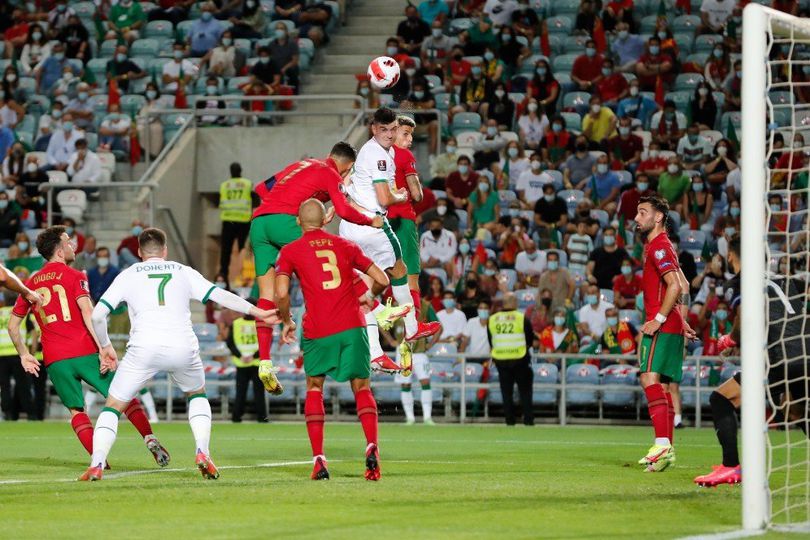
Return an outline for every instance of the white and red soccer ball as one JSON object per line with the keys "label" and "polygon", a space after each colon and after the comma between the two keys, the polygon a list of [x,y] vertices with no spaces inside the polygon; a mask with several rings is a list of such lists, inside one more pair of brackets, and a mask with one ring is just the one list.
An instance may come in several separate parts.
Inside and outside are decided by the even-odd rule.
{"label": "white and red soccer ball", "polygon": [[400,77],[400,68],[398,62],[390,57],[382,56],[374,59],[369,65],[367,73],[371,84],[378,89],[385,89],[390,88],[396,84]]}

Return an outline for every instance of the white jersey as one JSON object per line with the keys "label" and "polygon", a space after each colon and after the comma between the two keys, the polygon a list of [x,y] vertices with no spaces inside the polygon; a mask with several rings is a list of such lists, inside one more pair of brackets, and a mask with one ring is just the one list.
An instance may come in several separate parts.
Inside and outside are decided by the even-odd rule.
{"label": "white jersey", "polygon": [[133,265],[120,273],[99,300],[112,311],[121,303],[126,302],[131,323],[129,346],[153,346],[162,344],[177,347],[188,347],[196,351],[199,345],[191,323],[190,300],[205,302],[216,287],[194,269],[179,263],[156,258],[152,258]]}
{"label": "white jersey", "polygon": [[395,171],[394,152],[393,148],[386,150],[372,137],[361,147],[353,168],[352,181],[346,190],[353,201],[371,213],[384,213],[386,209],[382,206],[378,200],[374,185],[379,182],[387,182],[390,189],[395,190]]}

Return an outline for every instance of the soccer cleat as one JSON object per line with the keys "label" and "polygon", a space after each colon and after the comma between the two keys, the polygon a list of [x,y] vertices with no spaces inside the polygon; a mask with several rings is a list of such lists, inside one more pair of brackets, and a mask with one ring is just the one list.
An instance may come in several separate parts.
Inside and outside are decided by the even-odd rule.
{"label": "soccer cleat", "polygon": [[392,300],[390,297],[386,303],[384,308],[375,315],[379,328],[383,330],[390,330],[396,321],[407,315],[413,308],[413,304],[406,304],[396,307],[392,305]]}
{"label": "soccer cleat", "polygon": [[437,424],[430,418],[425,418],[423,421],[424,425],[430,426],[434,426]]}
{"label": "soccer cleat", "polygon": [[441,322],[426,322],[428,323],[419,322],[416,333],[411,336],[406,336],[405,340],[408,342],[419,340],[419,339],[431,336],[437,333],[441,330]]}
{"label": "soccer cleat", "polygon": [[327,468],[327,463],[325,458],[322,454],[314,458],[314,467],[311,476],[311,480],[326,480],[330,479],[330,475]]}
{"label": "soccer cleat", "polygon": [[722,484],[739,484],[742,480],[740,467],[728,467],[720,465],[722,466],[713,466],[712,472],[695,478],[693,482],[702,487],[715,487]]}
{"label": "soccer cleat", "polygon": [[219,479],[219,472],[215,465],[209,456],[198,450],[196,457],[196,465],[205,479],[214,480]]}
{"label": "soccer cleat", "polygon": [[161,467],[165,467],[169,465],[170,461],[170,455],[166,449],[161,445],[157,438],[152,435],[147,437],[146,445],[148,450],[151,452],[157,464]]}
{"label": "soccer cleat", "polygon": [[403,369],[385,354],[384,354],[370,361],[372,370],[385,373],[395,373],[399,372]]}
{"label": "soccer cleat", "polygon": [[101,466],[90,466],[78,479],[78,481],[99,481],[102,479],[103,471]]}
{"label": "soccer cleat", "polygon": [[401,374],[406,377],[410,376],[412,372],[412,351],[410,345],[404,340],[398,347],[399,364],[402,370]]}
{"label": "soccer cleat", "polygon": [[365,479],[371,481],[377,481],[381,478],[379,463],[379,451],[377,445],[371,442],[367,447],[366,454],[366,458],[365,462],[366,464]]}
{"label": "soccer cleat", "polygon": [[674,453],[671,445],[660,445],[654,444],[648,451],[647,455],[638,461],[639,464],[644,465],[649,465],[665,459],[669,464],[669,456],[671,452],[674,459]]}
{"label": "soccer cleat", "polygon": [[283,387],[276,376],[278,369],[274,367],[271,360],[261,360],[259,367],[259,377],[263,384],[266,391],[273,395],[281,395],[283,392]]}

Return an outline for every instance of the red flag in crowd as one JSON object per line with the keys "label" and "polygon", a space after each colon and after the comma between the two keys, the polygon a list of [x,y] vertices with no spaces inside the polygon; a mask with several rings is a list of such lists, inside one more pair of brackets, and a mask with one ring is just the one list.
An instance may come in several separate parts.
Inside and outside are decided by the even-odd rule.
{"label": "red flag in crowd", "polygon": [[655,100],[657,104],[663,108],[665,99],[664,97],[665,93],[664,88],[663,78],[659,75],[656,79],[655,90]]}
{"label": "red flag in crowd", "polygon": [[109,82],[108,99],[107,109],[109,112],[111,108],[114,104],[120,106],[120,100],[121,96],[118,88],[117,81],[112,78]]}
{"label": "red flag in crowd", "polygon": [[141,157],[141,149],[139,141],[136,119],[134,113],[132,115],[132,126],[130,132],[130,154],[129,158],[130,164],[134,166],[134,165],[140,161]]}
{"label": "red flag in crowd", "polygon": [[550,59],[551,53],[548,30],[545,20],[542,24],[542,29],[540,37],[540,46],[542,54],[546,57]]}
{"label": "red flag in crowd", "polygon": [[600,19],[597,18],[594,25],[593,34],[593,39],[595,43],[597,51],[601,54],[605,53],[607,50],[607,42],[603,25]]}

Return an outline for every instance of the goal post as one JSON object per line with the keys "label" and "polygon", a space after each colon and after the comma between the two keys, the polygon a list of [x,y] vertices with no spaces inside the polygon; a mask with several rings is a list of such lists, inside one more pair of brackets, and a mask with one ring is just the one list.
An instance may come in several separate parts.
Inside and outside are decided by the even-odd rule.
{"label": "goal post", "polygon": [[[786,346],[781,345],[781,355],[769,357],[768,327],[775,322],[785,324],[791,316],[786,314],[781,321],[769,321],[768,279],[772,278],[791,288],[801,284],[801,294],[805,296],[808,258],[807,187],[799,189],[793,179],[809,170],[804,159],[798,167],[791,154],[786,170],[768,165],[784,153],[804,152],[807,157],[810,147],[810,102],[801,100],[806,87],[810,96],[810,22],[751,2],[744,10],[742,36],[741,179],[741,363],[742,405],[741,413],[742,529],[753,531],[775,526],[806,527],[810,516],[810,445],[806,437],[794,438],[797,423],[784,414],[784,420],[776,414],[782,400],[791,405],[789,393],[768,385],[769,369],[788,378],[787,363],[805,358],[809,351],[788,353]],[[773,139],[778,132],[783,133],[785,149],[775,150]],[[768,205],[776,195],[785,204],[777,210]],[[778,421],[785,431],[768,431],[768,423]],[[794,149],[793,142],[798,134],[804,137],[802,148]],[[792,268],[794,261],[802,261],[804,275]],[[806,363],[804,368],[799,378],[807,383]],[[800,317],[807,317],[803,301]],[[766,403],[772,412],[766,417],[764,409]],[[792,336],[782,333],[780,343]],[[793,80],[799,69],[803,76]]]}

